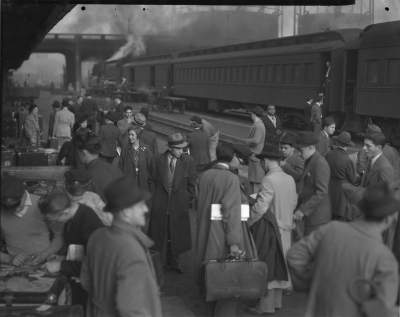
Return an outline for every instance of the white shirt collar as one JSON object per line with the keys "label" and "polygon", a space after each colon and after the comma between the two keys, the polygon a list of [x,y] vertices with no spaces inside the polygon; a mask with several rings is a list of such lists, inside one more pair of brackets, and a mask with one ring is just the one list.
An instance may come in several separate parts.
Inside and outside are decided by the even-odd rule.
{"label": "white shirt collar", "polygon": [[15,212],[15,215],[20,218],[21,218],[25,215],[29,208],[29,206],[32,206],[32,202],[30,194],[26,191],[25,192],[25,199],[23,203],[23,204],[20,205]]}
{"label": "white shirt collar", "polygon": [[229,164],[221,162],[219,162],[216,164],[227,168],[228,170],[230,168]]}
{"label": "white shirt collar", "polygon": [[382,152],[381,152],[373,158],[371,160],[371,167],[374,165],[377,160],[382,154]]}

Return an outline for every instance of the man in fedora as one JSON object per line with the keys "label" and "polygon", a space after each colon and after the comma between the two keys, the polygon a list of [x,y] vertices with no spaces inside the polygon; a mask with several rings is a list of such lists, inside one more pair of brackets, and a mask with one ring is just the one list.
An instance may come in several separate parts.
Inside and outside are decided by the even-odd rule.
{"label": "man in fedora", "polygon": [[290,132],[286,132],[283,136],[280,141],[280,148],[282,152],[283,156],[283,160],[281,161],[280,165],[283,171],[293,177],[296,183],[296,187],[297,187],[303,173],[304,169],[304,161],[295,147],[296,145],[296,136]]}
{"label": "man in fedora", "polygon": [[275,105],[271,104],[266,107],[268,108],[267,109],[266,113],[262,118],[262,120],[265,126],[266,134],[265,139],[265,143],[274,144],[278,144],[279,142],[279,136],[281,135],[282,131],[282,126],[281,121],[277,115],[276,114],[276,110]]}
{"label": "man in fedora", "polygon": [[331,209],[328,188],[329,190],[330,170],[329,166],[325,158],[315,149],[318,142],[318,134],[306,131],[307,132],[300,132],[297,139],[297,146],[299,149],[302,157],[305,161],[304,171],[300,181],[299,192],[299,203],[296,211],[294,215],[294,220],[299,221],[304,218],[305,234],[306,235],[331,220]]}
{"label": "man in fedora", "polygon": [[265,175],[263,168],[261,167],[260,160],[255,156],[261,153],[264,146],[265,140],[265,133],[266,133],[264,124],[261,119],[264,114],[263,110],[259,105],[250,111],[252,121],[253,121],[248,138],[244,139],[244,142],[248,145],[250,150],[252,153],[249,158],[248,169],[248,178],[250,185],[252,193],[256,193],[259,190],[263,176]]}
{"label": "man in fedora", "polygon": [[115,112],[108,112],[105,116],[105,124],[100,127],[99,131],[99,135],[101,142],[101,149],[100,156],[104,159],[109,163],[112,163],[114,159],[117,155],[117,146],[119,137],[121,133],[119,129],[115,125],[117,118]]}
{"label": "man in fedora", "polygon": [[321,110],[322,102],[320,101],[316,101],[312,103],[310,111],[310,121],[313,133],[319,133],[321,129],[322,119],[322,108]]}
{"label": "man in fedora", "polygon": [[345,221],[349,221],[353,220],[352,208],[343,191],[342,185],[345,183],[350,184],[355,186],[357,181],[354,165],[347,152],[347,148],[354,145],[351,139],[350,133],[344,131],[339,134],[340,135],[332,137],[334,149],[327,153],[326,158],[331,171],[331,176],[329,186],[329,193],[331,202],[333,219]]}
{"label": "man in fedora", "polygon": [[[319,228],[295,244],[289,251],[287,255],[288,264],[295,289],[309,290],[307,306],[305,316],[313,317],[328,316],[397,316],[397,314],[388,314],[384,311],[394,309],[398,294],[399,279],[398,272],[398,264],[393,254],[383,243],[382,234],[392,223],[400,207],[400,203],[386,182],[368,187],[358,205],[362,213],[362,217],[352,222],[341,222],[333,221]],[[373,290],[372,296],[365,296],[368,289],[363,288],[365,301],[360,303],[350,295],[354,294],[354,284],[361,279],[368,281]],[[382,309],[377,313],[364,315],[373,300],[380,301]]]}
{"label": "man in fedora", "polygon": [[153,188],[153,196],[149,227],[149,236],[155,241],[155,249],[160,251],[164,265],[168,268],[181,272],[178,260],[179,255],[191,248],[191,234],[189,216],[189,208],[195,194],[195,184],[196,174],[192,157],[183,154],[183,149],[189,145],[181,133],[174,133],[168,136],[168,150],[164,153],[160,154],[154,158],[152,168],[150,175],[151,188]]}
{"label": "man in fedora", "polygon": [[273,313],[282,307],[282,293],[283,289],[291,288],[286,269],[285,256],[291,245],[291,233],[293,225],[293,214],[296,207],[297,201],[296,185],[292,177],[284,172],[279,165],[283,155],[278,146],[267,144],[261,153],[257,155],[266,173],[262,181],[261,188],[257,195],[255,203],[252,207],[248,222],[252,229],[254,240],[257,247],[259,258],[267,263],[269,272],[268,281],[268,291],[267,295],[261,298],[258,304],[255,308],[250,308],[250,311],[255,314]]}
{"label": "man in fedora", "polygon": [[147,124],[147,120],[144,114],[140,112],[138,112],[133,116],[133,120],[132,125],[135,125],[141,128],[140,131],[139,135],[139,139],[141,143],[148,146],[154,155],[158,155],[158,148],[156,136],[153,132],[148,129],[146,129]]}

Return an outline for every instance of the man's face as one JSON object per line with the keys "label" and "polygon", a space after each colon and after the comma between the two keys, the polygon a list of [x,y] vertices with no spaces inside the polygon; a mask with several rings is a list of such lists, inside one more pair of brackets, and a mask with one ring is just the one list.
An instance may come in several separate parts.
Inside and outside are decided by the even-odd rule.
{"label": "man's face", "polygon": [[267,111],[268,115],[272,116],[275,115],[276,111],[275,106],[271,105],[270,104],[267,108]]}
{"label": "man's face", "polygon": [[364,144],[363,148],[366,153],[367,157],[371,159],[372,158],[379,154],[382,150],[382,148],[380,145],[376,145],[371,141],[373,140],[365,139],[364,140]]}
{"label": "man's face", "polygon": [[145,201],[141,201],[130,207],[125,209],[123,212],[124,213],[126,218],[129,222],[132,225],[136,226],[141,227],[145,226],[146,222],[146,213],[148,212],[148,208],[146,203]]}
{"label": "man's face", "polygon": [[324,128],[327,134],[329,135],[333,135],[335,131],[336,126],[334,125],[336,124],[332,124],[328,126],[327,126]]}
{"label": "man's face", "polygon": [[299,149],[301,156],[304,160],[306,160],[310,157],[311,157],[314,152],[313,149],[316,147],[312,146],[302,146],[304,147],[300,147]]}
{"label": "man's face", "polygon": [[132,117],[132,110],[128,109],[127,109],[124,114],[126,115],[124,116],[128,119],[131,119]]}
{"label": "man's face", "polygon": [[280,147],[283,154],[284,158],[286,158],[292,155],[294,151],[294,149],[291,145],[287,144],[282,144],[281,147]]}
{"label": "man's face", "polygon": [[183,148],[178,148],[175,147],[171,148],[172,155],[176,157],[176,158],[180,158],[182,156],[183,152]]}

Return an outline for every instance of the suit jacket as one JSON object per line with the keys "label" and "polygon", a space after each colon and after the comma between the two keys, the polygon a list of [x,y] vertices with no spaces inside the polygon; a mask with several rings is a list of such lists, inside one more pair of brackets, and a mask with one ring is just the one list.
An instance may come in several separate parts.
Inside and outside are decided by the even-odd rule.
{"label": "suit jacket", "polygon": [[317,106],[315,103],[311,106],[311,113],[310,122],[314,124],[321,124],[322,122],[322,115],[321,108],[318,104]]}
{"label": "suit jacket", "polygon": [[101,126],[99,132],[99,136],[101,139],[101,154],[106,157],[115,157],[116,155],[116,148],[120,134],[120,130],[113,124],[107,124]]}
{"label": "suit jacket", "polygon": [[331,209],[329,196],[328,192],[330,176],[330,169],[328,164],[324,157],[317,151],[305,162],[305,166],[303,174],[301,178],[299,189],[299,204],[298,209],[302,211],[305,216],[305,225],[308,226],[320,225],[329,222],[331,219]]}
{"label": "suit jacket", "polygon": [[188,140],[189,144],[190,154],[193,158],[194,162],[196,166],[201,165],[207,164],[210,162],[209,143],[209,138],[207,134],[203,131],[198,129],[188,134]]}
{"label": "suit jacket", "polygon": [[339,216],[348,220],[352,220],[351,210],[351,206],[344,193],[342,186],[343,183],[347,183],[355,185],[357,180],[356,173],[354,165],[349,156],[344,149],[340,148],[336,148],[326,154],[326,159],[330,167],[331,173],[329,188],[329,193],[332,207],[332,211],[335,215]]}
{"label": "suit jacket", "polygon": [[387,144],[382,148],[383,153],[388,160],[392,166],[394,170],[397,179],[398,178],[400,177],[400,157],[399,153],[395,148],[388,144]]}
{"label": "suit jacket", "polygon": [[322,156],[324,156],[328,153],[330,149],[331,143],[330,137],[323,131],[321,131],[320,134],[319,138],[319,142],[316,147],[319,152]]}
{"label": "suit jacket", "polygon": [[363,187],[367,187],[371,185],[376,184],[383,182],[391,182],[395,180],[395,173],[393,167],[383,153],[382,153],[369,170],[368,167],[364,178],[362,184]]}
{"label": "suit jacket", "polygon": [[143,144],[148,146],[153,154],[154,155],[158,155],[159,153],[158,147],[157,138],[154,132],[151,131],[146,125],[142,131],[139,135],[139,139]]}
{"label": "suit jacket", "polygon": [[281,122],[278,116],[275,116],[276,120],[276,126],[274,126],[274,125],[270,118],[267,115],[262,118],[265,128],[265,143],[275,144],[279,143],[279,135],[281,134],[278,134],[282,127],[281,126]]}
{"label": "suit jacket", "polygon": [[58,137],[66,137],[71,138],[71,132],[75,122],[75,115],[65,107],[61,110],[56,112],[55,115],[53,132],[53,136]]}

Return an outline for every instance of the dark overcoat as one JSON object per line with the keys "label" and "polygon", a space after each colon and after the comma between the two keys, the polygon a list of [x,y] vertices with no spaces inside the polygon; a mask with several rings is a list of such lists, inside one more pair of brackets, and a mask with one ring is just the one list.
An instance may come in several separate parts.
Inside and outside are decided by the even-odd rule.
{"label": "dark overcoat", "polygon": [[305,167],[299,186],[299,205],[297,209],[301,210],[305,216],[305,228],[320,225],[329,222],[331,219],[331,210],[329,194],[328,194],[330,175],[330,169],[328,164],[324,157],[317,151],[305,162]]}
{"label": "dark overcoat", "polygon": [[169,171],[168,156],[168,151],[155,157],[153,161],[150,177],[151,187],[153,188],[152,205],[149,228],[149,236],[153,239],[156,249],[162,251],[164,246],[165,239],[167,238],[167,213],[170,214],[170,228],[172,250],[173,254],[177,255],[190,249],[191,247],[191,234],[189,216],[189,206],[194,196],[196,175],[193,161],[190,156],[184,155],[177,159],[174,172],[171,193],[168,192],[168,175]]}
{"label": "dark overcoat", "polygon": [[117,145],[119,136],[120,136],[120,132],[118,128],[113,124],[106,124],[101,126],[99,132],[99,136],[101,139],[101,154],[106,157],[115,157],[117,153],[116,150]]}
{"label": "dark overcoat", "polygon": [[194,160],[195,165],[197,166],[206,164],[210,162],[209,143],[209,137],[205,132],[199,129],[188,134],[188,138],[190,153]]}
{"label": "dark overcoat", "polygon": [[319,153],[323,156],[324,156],[329,152],[331,145],[331,141],[329,136],[322,130],[320,133],[319,137],[319,141],[316,147]]}
{"label": "dark overcoat", "polygon": [[268,211],[250,228],[257,248],[259,259],[267,263],[268,271],[268,281],[272,281],[276,280],[281,281],[288,281],[288,276],[283,251],[280,231],[275,216],[271,211]]}
{"label": "dark overcoat", "polygon": [[119,167],[124,174],[125,175],[131,175],[136,181],[139,186],[144,189],[151,192],[149,176],[152,165],[152,161],[153,155],[149,148],[144,145],[140,145],[138,151],[138,163],[136,167],[135,163],[134,154],[134,150],[132,146],[127,146],[122,149],[121,155],[119,159]]}
{"label": "dark overcoat", "polygon": [[331,175],[329,186],[329,192],[333,215],[348,220],[352,220],[352,207],[345,195],[342,187],[343,183],[349,183],[355,186],[357,180],[354,165],[345,150],[341,148],[336,148],[326,154],[326,159],[330,167]]}

